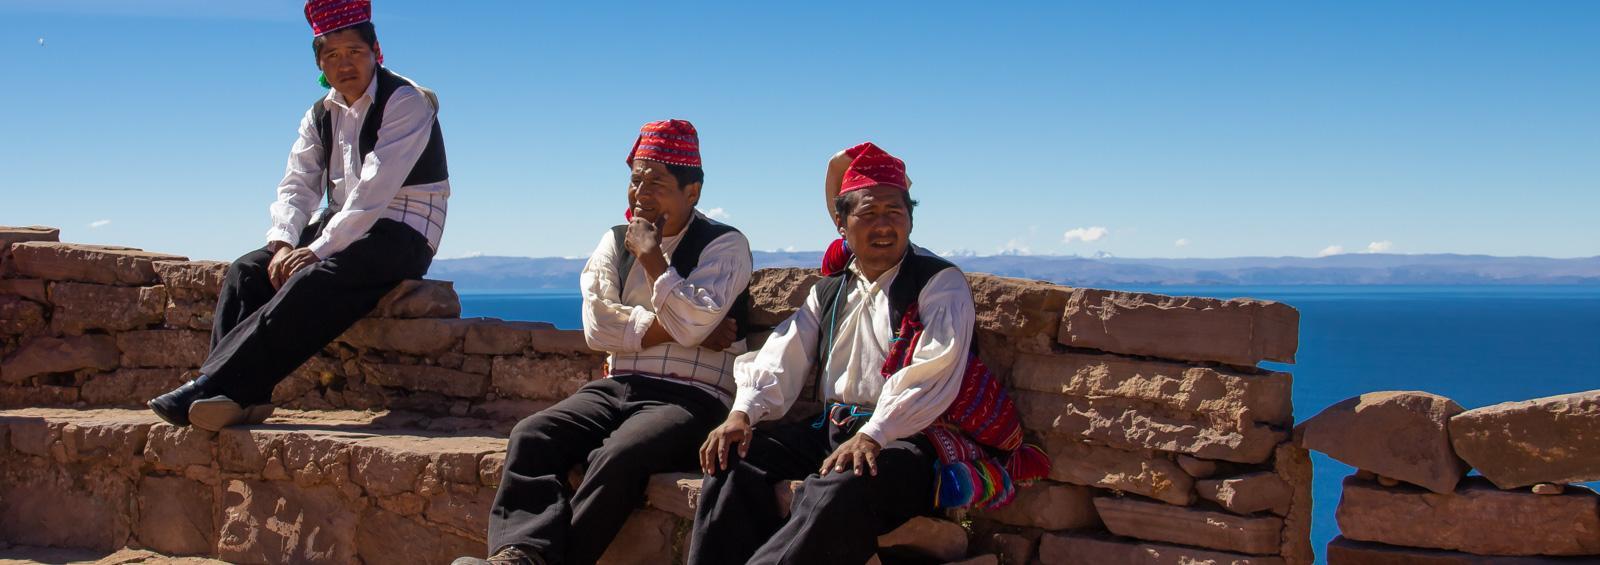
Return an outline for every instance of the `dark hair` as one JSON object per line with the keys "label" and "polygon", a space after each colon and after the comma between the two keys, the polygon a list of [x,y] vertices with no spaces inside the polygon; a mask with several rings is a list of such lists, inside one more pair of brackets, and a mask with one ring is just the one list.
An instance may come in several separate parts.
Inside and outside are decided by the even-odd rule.
{"label": "dark hair", "polygon": [[704,177],[703,169],[699,167],[669,164],[665,164],[669,173],[676,178],[680,191],[690,184],[703,183]]}
{"label": "dark hair", "polygon": [[[349,27],[340,29],[330,33],[334,33],[349,30],[353,30],[357,32],[360,37],[369,47],[375,49],[377,42],[375,28],[370,21],[360,23]],[[326,39],[327,34],[314,37],[312,46],[315,58],[320,61],[320,53],[327,40]]]}
{"label": "dark hair", "polygon": [[[835,212],[841,220],[853,212],[860,200],[863,193],[852,191],[837,196],[834,201]],[[908,220],[914,220],[913,210],[919,203],[910,197],[909,191],[902,190],[900,193],[903,199]]]}

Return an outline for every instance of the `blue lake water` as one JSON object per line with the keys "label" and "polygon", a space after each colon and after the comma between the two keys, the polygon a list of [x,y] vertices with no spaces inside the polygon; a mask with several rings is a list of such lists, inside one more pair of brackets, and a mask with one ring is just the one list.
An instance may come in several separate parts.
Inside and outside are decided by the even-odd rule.
{"label": "blue lake water", "polygon": [[[1300,422],[1333,403],[1365,392],[1381,390],[1422,390],[1449,397],[1467,408],[1600,388],[1600,287],[1510,286],[1266,286],[1258,287],[1169,287],[1129,289],[1173,294],[1224,298],[1249,297],[1283,301],[1301,311],[1301,340],[1296,365],[1265,363],[1265,367],[1294,373],[1295,418]],[[563,328],[581,328],[578,294],[574,291],[462,293],[463,315],[546,321]],[[1319,556],[1337,532],[1334,516],[1342,479],[1354,470],[1315,452],[1313,544]]]}

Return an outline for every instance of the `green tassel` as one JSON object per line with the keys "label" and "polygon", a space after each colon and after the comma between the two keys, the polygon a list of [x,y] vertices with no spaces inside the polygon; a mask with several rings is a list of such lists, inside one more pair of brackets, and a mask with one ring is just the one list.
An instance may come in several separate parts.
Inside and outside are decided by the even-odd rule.
{"label": "green tassel", "polygon": [[331,84],[328,81],[325,74],[320,74],[318,78],[318,82],[323,88],[327,89],[331,88]]}

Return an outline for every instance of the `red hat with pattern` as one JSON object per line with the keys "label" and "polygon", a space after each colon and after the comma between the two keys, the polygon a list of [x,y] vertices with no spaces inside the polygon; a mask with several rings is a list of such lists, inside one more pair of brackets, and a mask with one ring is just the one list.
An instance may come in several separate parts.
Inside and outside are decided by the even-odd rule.
{"label": "red hat with pattern", "polygon": [[880,185],[896,187],[905,190],[909,190],[909,180],[907,176],[905,164],[902,160],[889,154],[871,142],[864,142],[846,150],[845,154],[853,158],[844,174],[839,191],[841,195],[852,191]]}
{"label": "red hat with pattern", "polygon": [[626,161],[631,166],[635,158],[682,166],[698,167],[702,166],[697,131],[689,121],[674,119],[650,122],[642,126],[640,133]]}
{"label": "red hat with pattern", "polygon": [[304,9],[306,18],[313,30],[315,36],[319,36],[365,22],[371,21],[371,0],[308,0]]}

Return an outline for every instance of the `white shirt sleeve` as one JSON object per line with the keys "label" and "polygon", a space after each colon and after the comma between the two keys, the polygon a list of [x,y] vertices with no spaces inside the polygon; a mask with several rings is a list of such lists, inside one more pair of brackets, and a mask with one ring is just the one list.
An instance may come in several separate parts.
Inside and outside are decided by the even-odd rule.
{"label": "white shirt sleeve", "polygon": [[677,344],[697,347],[724,319],[734,301],[745,291],[751,277],[752,258],[747,239],[740,232],[728,232],[710,243],[701,251],[701,258],[688,278],[681,277],[675,268],[670,267],[654,282],[652,299],[655,318]]}
{"label": "white shirt sleeve", "polygon": [[921,291],[918,300],[919,313],[924,329],[913,350],[911,362],[885,381],[873,413],[860,432],[869,436],[881,446],[919,432],[938,419],[947,409],[959,393],[969,354],[975,318],[972,295],[964,275],[959,269],[947,268],[934,276]]}
{"label": "white shirt sleeve", "polygon": [[284,176],[277,189],[277,200],[269,207],[273,224],[266,234],[267,242],[280,241],[292,246],[297,244],[301,233],[324,196],[324,172],[327,164],[321,162],[323,142],[315,128],[312,110],[308,109],[301,121],[298,130],[298,136],[290,151]]}
{"label": "white shirt sleeve", "polygon": [[390,202],[395,198],[430,139],[435,110],[422,93],[410,86],[402,86],[394,91],[388,101],[378,132],[378,140],[370,154],[363,156],[360,175],[353,181],[342,209],[331,217],[322,235],[308,246],[320,259],[327,259],[365,234],[383,215]]}
{"label": "white shirt sleeve", "polygon": [[781,417],[794,405],[804,388],[805,383],[814,376],[812,372],[819,336],[820,303],[814,286],[805,302],[797,312],[776,327],[761,349],[736,358],[734,365],[735,397],[731,409],[746,412],[752,424],[773,417]]}
{"label": "white shirt sleeve", "polygon": [[579,276],[582,301],[582,319],[585,339],[591,349],[608,352],[637,352],[642,350],[642,337],[656,317],[644,306],[628,306],[621,299],[621,282],[626,273],[616,273],[613,232],[607,229]]}

